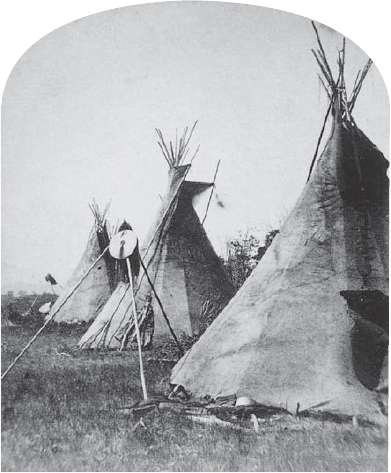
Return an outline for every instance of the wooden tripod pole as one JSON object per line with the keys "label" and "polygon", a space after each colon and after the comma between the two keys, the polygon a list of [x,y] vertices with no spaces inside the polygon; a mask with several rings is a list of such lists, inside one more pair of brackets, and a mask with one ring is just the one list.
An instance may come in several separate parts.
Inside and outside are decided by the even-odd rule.
{"label": "wooden tripod pole", "polygon": [[144,375],[142,355],[141,340],[139,327],[136,307],[135,304],[133,284],[132,276],[132,272],[129,258],[126,258],[127,265],[129,278],[130,287],[132,298],[132,303],[134,320],[137,340],[138,346],[139,359],[140,371],[141,382],[143,391],[144,400],[148,399],[146,384]]}

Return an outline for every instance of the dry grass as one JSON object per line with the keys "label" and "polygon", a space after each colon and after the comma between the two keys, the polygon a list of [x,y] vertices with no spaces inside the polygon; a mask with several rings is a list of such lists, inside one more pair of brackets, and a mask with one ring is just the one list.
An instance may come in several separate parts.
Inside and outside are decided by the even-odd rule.
{"label": "dry grass", "polygon": [[[100,354],[87,352],[71,358],[57,353],[63,351],[64,345],[73,346],[80,336],[77,330],[61,330],[52,330],[42,336],[3,382],[2,389],[2,471],[387,471],[387,432],[379,428],[361,427],[306,420],[293,420],[277,423],[258,432],[234,430],[195,424],[175,413],[150,413],[143,419],[145,426],[135,426],[137,421],[116,408],[131,404],[141,399],[136,352]],[[8,328],[3,331],[2,343],[6,345],[2,358],[3,370],[32,335],[32,329]],[[147,362],[147,381],[150,394],[162,392],[170,367]]]}

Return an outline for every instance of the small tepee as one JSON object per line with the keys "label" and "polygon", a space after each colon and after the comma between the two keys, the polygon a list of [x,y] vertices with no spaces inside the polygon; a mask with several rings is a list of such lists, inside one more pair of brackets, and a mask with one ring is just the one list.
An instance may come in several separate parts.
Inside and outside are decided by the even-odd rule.
{"label": "small tepee", "polygon": [[[178,334],[182,332],[191,335],[201,332],[222,310],[234,294],[234,288],[212,246],[193,206],[193,198],[211,187],[212,183],[187,181],[186,177],[190,169],[190,164],[181,165],[186,155],[188,142],[191,136],[186,130],[177,147],[170,146],[171,154],[168,149],[159,130],[157,130],[160,138],[159,144],[170,167],[169,171],[168,188],[156,219],[149,232],[145,242],[141,247],[142,264],[148,273],[141,269],[139,278],[135,285],[135,300],[138,313],[142,313],[150,298],[154,316],[154,334]],[[83,348],[117,348],[126,346],[132,326],[132,300],[128,284],[120,284],[104,308],[78,344]]]}
{"label": "small tepee", "polygon": [[1,312],[1,326],[2,328],[9,327],[13,327],[17,326],[10,320],[10,312],[9,307],[8,305],[4,307]]}
{"label": "small tepee", "polygon": [[95,201],[90,207],[95,219],[94,226],[90,233],[85,250],[76,268],[67,283],[64,289],[52,307],[47,317],[48,319],[55,313],[66,298],[70,297],[53,318],[53,322],[75,323],[92,321],[104,306],[118,282],[118,272],[115,265],[115,260],[106,252],[104,256],[92,270],[73,294],[69,296],[79,282],[108,245],[110,240],[109,234],[105,217],[108,207],[101,213]]}
{"label": "small tepee", "polygon": [[382,154],[357,126],[352,116],[352,111],[370,62],[357,79],[352,95],[348,100],[344,80],[344,47],[340,53],[338,79],[334,78],[318,37],[320,49],[316,55],[326,80],[332,116],[331,134],[295,206],[265,255],[238,293],[192,348],[174,367],[171,382],[182,386],[194,396],[245,395],[262,404],[286,408],[290,411],[319,411],[368,417],[381,416],[382,406],[378,398],[379,381],[383,385],[388,343],[388,223],[389,183],[386,173],[388,163]]}

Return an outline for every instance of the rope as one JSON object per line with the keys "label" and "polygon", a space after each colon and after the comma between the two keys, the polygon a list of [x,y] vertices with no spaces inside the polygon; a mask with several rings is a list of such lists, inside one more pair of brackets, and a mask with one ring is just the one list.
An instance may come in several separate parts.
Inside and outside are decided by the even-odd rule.
{"label": "rope", "polygon": [[34,336],[29,342],[16,357],[11,364],[7,369],[1,376],[1,380],[3,380],[7,374],[8,374],[18,361],[29,348],[32,344],[46,327],[53,319],[54,317],[59,311],[66,303],[73,294],[86,278],[98,262],[105,254],[110,247],[106,247],[99,257],[94,262],[74,288],[59,306],[57,310],[53,312],[53,314],[46,320],[44,324],[37,332]]}

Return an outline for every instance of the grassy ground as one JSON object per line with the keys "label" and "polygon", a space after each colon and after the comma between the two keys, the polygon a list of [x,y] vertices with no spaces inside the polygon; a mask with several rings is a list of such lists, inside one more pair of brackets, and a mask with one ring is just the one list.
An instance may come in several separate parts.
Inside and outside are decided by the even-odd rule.
{"label": "grassy ground", "polygon": [[[100,354],[84,352],[72,357],[57,354],[76,344],[81,335],[81,329],[63,330],[50,330],[40,337],[2,383],[2,471],[387,471],[387,434],[386,429],[338,424],[303,419],[274,423],[256,433],[252,431],[227,429],[220,427],[195,424],[175,413],[150,413],[143,418],[144,425],[117,408],[142,400],[136,352]],[[2,371],[34,333],[32,328],[13,327],[4,329],[2,335]],[[166,388],[170,366],[150,361],[146,363],[149,394],[163,393]],[[145,358],[152,357],[154,353],[148,353]]]}

